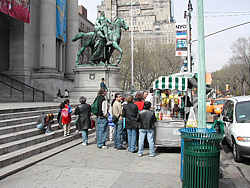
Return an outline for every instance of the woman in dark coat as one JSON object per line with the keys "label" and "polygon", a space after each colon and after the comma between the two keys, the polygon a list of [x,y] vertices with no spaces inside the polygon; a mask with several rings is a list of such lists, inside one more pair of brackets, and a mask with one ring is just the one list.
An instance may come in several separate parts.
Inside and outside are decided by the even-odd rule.
{"label": "woman in dark coat", "polygon": [[137,105],[133,103],[133,96],[129,96],[127,99],[127,103],[129,104],[124,105],[122,115],[125,119],[125,125],[127,130],[128,140],[128,151],[135,153],[136,151],[136,130],[138,126],[138,109]]}
{"label": "woman in dark coat", "polygon": [[82,145],[88,145],[88,129],[92,128],[91,127],[91,118],[90,120],[91,114],[91,107],[90,105],[86,103],[86,98],[84,97],[80,97],[80,100],[79,100],[81,104],[76,107],[75,111],[75,115],[78,115],[77,126],[82,133],[82,141],[83,139]]}

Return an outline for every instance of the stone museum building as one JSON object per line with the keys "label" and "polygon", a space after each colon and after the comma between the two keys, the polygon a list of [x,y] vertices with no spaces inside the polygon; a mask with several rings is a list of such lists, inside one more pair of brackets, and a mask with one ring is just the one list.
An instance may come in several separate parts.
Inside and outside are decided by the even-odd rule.
{"label": "stone museum building", "polygon": [[[130,4],[130,0],[103,0],[98,7],[98,13],[100,14],[101,11],[104,11],[106,16],[113,20],[117,17],[121,17],[125,19],[129,27],[131,32],[132,29],[134,33],[134,40],[138,40],[142,39],[148,42],[154,42],[158,43],[160,42],[164,44],[175,44],[175,23],[173,15],[173,4],[172,0],[132,0],[132,7]],[[131,21],[131,14],[132,16],[132,24]],[[129,32],[125,33],[128,34]]]}
{"label": "stone museum building", "polygon": [[[78,7],[78,0],[28,0],[20,1],[16,0],[12,1],[5,0],[1,0],[0,5],[0,72],[1,80],[7,83],[0,82],[1,89],[8,88],[11,84],[9,80],[13,78],[28,85],[45,92],[46,96],[54,97],[58,90],[70,89],[73,87],[75,60],[79,44],[71,41],[73,37],[80,31],[88,32],[93,30],[94,26],[91,22],[87,20],[87,10],[83,7]],[[18,87],[17,82],[11,87]],[[15,9],[15,7],[22,7],[22,9]]]}

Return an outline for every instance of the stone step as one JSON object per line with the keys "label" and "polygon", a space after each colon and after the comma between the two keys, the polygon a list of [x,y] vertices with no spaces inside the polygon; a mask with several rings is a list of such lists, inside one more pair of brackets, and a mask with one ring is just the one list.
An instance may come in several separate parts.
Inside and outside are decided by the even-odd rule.
{"label": "stone step", "polygon": [[[33,128],[18,132],[13,132],[8,134],[0,135],[0,144],[5,144],[7,143],[16,141],[27,138],[41,134],[42,134],[42,131],[36,128],[36,126]],[[58,130],[59,128],[58,124],[53,124],[51,127],[53,131]],[[72,120],[71,124],[73,127],[74,121],[77,118],[74,116],[72,116]]]}
{"label": "stone step", "polygon": [[[66,143],[72,141],[72,140],[80,138],[80,135],[78,134],[72,134],[72,135],[65,137],[60,137],[56,138],[34,145],[18,150],[1,156],[0,161],[0,168],[2,168],[12,164],[18,162],[22,160],[49,150]],[[76,128],[72,128],[73,132],[75,129]],[[90,131],[93,133],[94,131],[95,130]]]}
{"label": "stone step", "polygon": [[0,127],[12,126],[16,125],[21,124],[32,122],[34,122],[38,120],[39,116],[31,116],[27,117],[15,118],[4,120],[0,120]]}
{"label": "stone step", "polygon": [[36,122],[32,122],[21,124],[8,126],[0,127],[0,135],[8,134],[22,131],[34,128],[37,126],[37,122],[35,121]]}
{"label": "stone step", "polygon": [[53,134],[40,134],[35,136],[22,139],[17,141],[11,142],[4,144],[0,145],[0,156],[14,151],[22,149],[26,147],[27,147],[40,143],[56,138],[63,136],[63,129],[59,129],[54,131],[53,130]]}
{"label": "stone step", "polygon": [[[1,180],[20,171],[25,169],[37,163],[55,155],[73,147],[78,145],[82,143],[81,139],[76,139],[72,141],[64,144],[52,149],[39,154],[35,155],[31,157],[15,163],[5,167],[1,168],[0,173],[0,180]],[[90,133],[89,138],[90,141],[92,141],[95,135]]]}
{"label": "stone step", "polygon": [[47,109],[34,111],[30,111],[22,112],[12,113],[0,114],[0,120],[4,120],[18,118],[33,116],[36,116],[42,114],[44,112],[45,114],[52,113],[57,113],[59,109],[57,108],[53,109]]}
{"label": "stone step", "polygon": [[[2,109],[0,110],[0,114],[15,113],[23,112],[34,111],[45,110],[54,109],[58,109],[59,107],[59,102],[58,105],[54,105],[53,103],[53,105],[45,106],[38,106],[32,107],[34,106],[29,107],[25,107],[21,108],[22,107],[16,108],[10,108]],[[15,105],[15,103],[10,103],[10,105]],[[28,106],[31,103],[27,103]],[[32,102],[31,104],[33,104]]]}

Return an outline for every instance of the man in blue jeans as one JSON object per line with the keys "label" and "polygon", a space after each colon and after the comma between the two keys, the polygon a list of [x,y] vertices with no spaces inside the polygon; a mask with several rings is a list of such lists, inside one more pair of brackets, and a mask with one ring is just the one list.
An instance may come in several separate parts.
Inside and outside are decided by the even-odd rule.
{"label": "man in blue jeans", "polygon": [[154,157],[155,156],[154,139],[154,123],[156,122],[156,118],[153,112],[151,110],[150,112],[151,104],[148,100],[144,104],[144,108],[139,114],[139,142],[138,146],[139,148],[138,152],[138,156],[141,157],[143,156],[144,144],[144,139],[147,134],[147,138],[149,145],[149,155],[150,157]]}
{"label": "man in blue jeans", "polygon": [[107,148],[106,143],[107,136],[107,132],[108,120],[107,121],[108,113],[108,104],[106,98],[105,99],[106,92],[104,89],[100,89],[98,93],[98,105],[97,122],[97,147],[101,149],[102,148]]}
{"label": "man in blue jeans", "polygon": [[122,134],[123,128],[122,111],[122,106],[121,102],[122,96],[118,93],[116,93],[115,96],[115,100],[112,107],[112,114],[115,120],[115,124],[114,141],[114,147],[118,150],[124,150],[127,149],[122,146]]}

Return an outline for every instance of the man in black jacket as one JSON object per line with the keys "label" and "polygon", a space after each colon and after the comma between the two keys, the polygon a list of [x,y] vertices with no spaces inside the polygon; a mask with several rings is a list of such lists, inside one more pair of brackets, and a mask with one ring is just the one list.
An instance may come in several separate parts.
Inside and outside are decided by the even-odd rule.
{"label": "man in black jacket", "polygon": [[149,145],[149,155],[150,157],[154,157],[155,156],[154,139],[154,123],[156,122],[156,118],[153,112],[151,110],[150,112],[151,104],[148,100],[144,104],[144,108],[139,114],[139,123],[140,121],[139,128],[139,141],[138,148],[139,146],[138,155],[140,158],[143,154],[144,146],[144,139],[147,134],[147,138]]}

